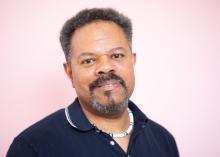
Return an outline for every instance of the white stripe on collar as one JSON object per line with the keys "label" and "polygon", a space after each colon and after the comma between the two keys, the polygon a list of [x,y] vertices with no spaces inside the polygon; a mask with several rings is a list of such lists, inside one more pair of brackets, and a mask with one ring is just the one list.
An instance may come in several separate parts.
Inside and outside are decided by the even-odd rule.
{"label": "white stripe on collar", "polygon": [[76,125],[73,124],[70,117],[68,107],[66,107],[65,110],[65,114],[66,118],[70,125],[74,127],[75,128],[77,128]]}

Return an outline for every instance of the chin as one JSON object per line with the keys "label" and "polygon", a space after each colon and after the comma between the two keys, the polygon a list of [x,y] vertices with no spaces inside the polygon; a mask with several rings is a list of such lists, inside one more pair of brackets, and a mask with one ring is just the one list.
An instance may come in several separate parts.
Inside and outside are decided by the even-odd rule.
{"label": "chin", "polygon": [[117,98],[111,97],[111,99],[100,101],[94,96],[92,96],[92,103],[91,103],[93,110],[95,110],[97,114],[107,117],[117,117],[121,115],[127,107],[128,105],[128,98],[126,94],[124,97],[125,98]]}

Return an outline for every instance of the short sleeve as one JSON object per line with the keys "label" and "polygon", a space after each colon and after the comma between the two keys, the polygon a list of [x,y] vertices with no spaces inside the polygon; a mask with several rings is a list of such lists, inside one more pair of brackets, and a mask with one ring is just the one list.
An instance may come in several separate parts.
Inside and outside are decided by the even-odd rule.
{"label": "short sleeve", "polygon": [[37,157],[37,153],[36,152],[31,145],[27,143],[24,139],[20,138],[15,138],[10,147],[7,153],[6,157]]}
{"label": "short sleeve", "polygon": [[170,145],[172,152],[172,156],[175,157],[179,157],[179,153],[177,145],[175,140],[173,136],[171,134],[170,137],[171,135],[170,140]]}

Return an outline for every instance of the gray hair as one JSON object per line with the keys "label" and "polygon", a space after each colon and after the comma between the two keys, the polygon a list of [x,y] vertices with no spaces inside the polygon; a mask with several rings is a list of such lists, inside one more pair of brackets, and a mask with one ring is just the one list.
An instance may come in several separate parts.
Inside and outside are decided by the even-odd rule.
{"label": "gray hair", "polygon": [[62,48],[64,52],[67,63],[71,63],[71,39],[74,32],[79,28],[87,24],[97,21],[101,20],[104,21],[108,21],[116,23],[117,25],[121,27],[125,34],[129,45],[130,49],[132,48],[132,24],[130,19],[117,11],[113,9],[109,8],[95,8],[91,9],[85,9],[81,11],[77,14],[65,22],[65,23],[60,33],[60,41]]}

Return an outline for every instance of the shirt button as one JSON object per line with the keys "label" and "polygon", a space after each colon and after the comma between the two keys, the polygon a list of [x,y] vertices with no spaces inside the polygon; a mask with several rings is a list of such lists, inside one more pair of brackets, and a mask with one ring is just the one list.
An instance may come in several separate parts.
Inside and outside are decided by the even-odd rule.
{"label": "shirt button", "polygon": [[115,143],[114,141],[110,141],[110,143],[112,146],[116,144]]}

